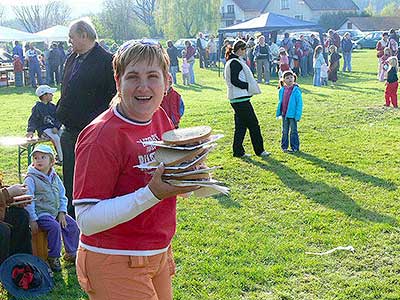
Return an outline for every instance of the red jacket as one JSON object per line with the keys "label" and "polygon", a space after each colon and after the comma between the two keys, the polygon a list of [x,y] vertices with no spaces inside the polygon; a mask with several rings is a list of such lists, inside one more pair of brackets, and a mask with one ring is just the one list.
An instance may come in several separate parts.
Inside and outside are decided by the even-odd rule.
{"label": "red jacket", "polygon": [[167,115],[172,121],[176,128],[178,127],[181,116],[181,112],[180,108],[181,102],[181,95],[177,92],[171,87],[168,92],[164,97],[162,101],[161,106],[163,108]]}
{"label": "red jacket", "polygon": [[23,72],[23,65],[19,57],[15,58],[14,59],[13,64],[14,68],[14,72]]}

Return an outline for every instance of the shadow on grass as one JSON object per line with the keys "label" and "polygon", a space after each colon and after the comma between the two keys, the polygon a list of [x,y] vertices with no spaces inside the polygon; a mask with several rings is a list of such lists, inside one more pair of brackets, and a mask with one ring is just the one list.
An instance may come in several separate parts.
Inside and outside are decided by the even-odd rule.
{"label": "shadow on grass", "polygon": [[358,181],[368,183],[378,187],[382,187],[388,190],[396,190],[397,186],[392,182],[382,179],[378,177],[361,172],[355,169],[340,165],[327,161],[321,159],[311,154],[303,152],[296,153],[296,156],[309,161],[314,164],[327,170],[327,171],[337,173],[343,176],[346,176]]}
{"label": "shadow on grass", "polygon": [[232,208],[232,207],[236,208],[240,208],[241,207],[240,203],[237,202],[231,199],[232,198],[226,195],[218,194],[220,195],[211,196],[215,199],[223,206],[227,208]]}
{"label": "shadow on grass", "polygon": [[313,201],[319,204],[342,212],[348,216],[365,222],[386,223],[397,227],[397,221],[393,218],[361,207],[351,198],[337,188],[329,185],[323,182],[311,182],[298,175],[295,171],[278,161],[268,156],[263,162],[256,161],[249,159],[246,161],[265,170],[275,173],[288,188],[302,194]]}
{"label": "shadow on grass", "polygon": [[201,92],[205,90],[221,91],[223,89],[213,87],[211,86],[197,84],[185,85],[179,84],[175,84],[175,86],[182,90],[191,90],[197,92]]}

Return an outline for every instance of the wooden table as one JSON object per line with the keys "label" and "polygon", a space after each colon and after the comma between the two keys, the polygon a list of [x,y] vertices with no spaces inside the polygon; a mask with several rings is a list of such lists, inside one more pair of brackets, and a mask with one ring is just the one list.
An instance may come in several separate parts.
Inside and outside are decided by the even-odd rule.
{"label": "wooden table", "polygon": [[44,138],[33,138],[29,139],[24,137],[13,137],[9,136],[11,137],[0,137],[0,146],[10,146],[17,145],[18,147],[18,174],[20,183],[22,183],[21,163],[21,159],[22,155],[26,152],[27,156],[28,167],[31,163],[31,155],[32,151],[37,143],[46,142],[50,141],[50,139]]}
{"label": "wooden table", "polygon": [[[1,66],[0,69],[0,87],[3,86],[9,86],[10,84],[10,78],[9,74],[12,73],[14,73],[14,69],[12,65],[10,66]],[[26,81],[28,69],[27,67],[24,67],[23,72],[23,81],[26,86],[27,84],[27,82]],[[4,81],[7,83],[5,85],[1,85],[1,82]]]}

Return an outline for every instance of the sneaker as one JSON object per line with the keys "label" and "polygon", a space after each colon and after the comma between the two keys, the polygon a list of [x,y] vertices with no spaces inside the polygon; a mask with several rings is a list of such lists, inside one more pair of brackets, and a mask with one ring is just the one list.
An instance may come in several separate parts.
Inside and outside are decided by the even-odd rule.
{"label": "sneaker", "polygon": [[299,150],[298,149],[294,150],[292,149],[293,150],[288,150],[288,153],[293,154],[299,152]]}
{"label": "sneaker", "polygon": [[241,158],[247,158],[251,157],[251,154],[246,153],[242,155]]}
{"label": "sneaker", "polygon": [[263,157],[267,157],[272,153],[266,152],[268,151],[264,151],[258,156]]}
{"label": "sneaker", "polygon": [[283,152],[286,153],[288,152],[288,149],[282,149]]}
{"label": "sneaker", "polygon": [[76,259],[76,255],[68,253],[65,253],[63,257],[63,260],[66,262],[73,263],[75,264]]}
{"label": "sneaker", "polygon": [[56,258],[48,257],[48,262],[50,267],[53,272],[60,272],[62,269],[60,260],[57,256]]}

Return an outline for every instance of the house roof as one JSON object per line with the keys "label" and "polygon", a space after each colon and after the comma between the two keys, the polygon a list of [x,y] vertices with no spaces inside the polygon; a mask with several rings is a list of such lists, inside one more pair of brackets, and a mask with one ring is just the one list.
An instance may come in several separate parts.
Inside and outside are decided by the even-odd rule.
{"label": "house roof", "polygon": [[[234,0],[234,1],[237,5],[240,8],[244,11],[254,10],[257,11],[261,12],[264,7],[265,7],[265,2],[258,0]],[[268,0],[267,2],[269,2]]]}
{"label": "house roof", "polygon": [[400,28],[400,18],[398,17],[348,17],[342,24],[342,26],[345,22],[349,21],[362,31],[379,31],[388,30],[392,28],[396,29]]}
{"label": "house roof", "polygon": [[304,2],[308,5],[311,10],[359,10],[359,7],[351,0],[333,0],[329,1],[313,0],[304,0]]}

